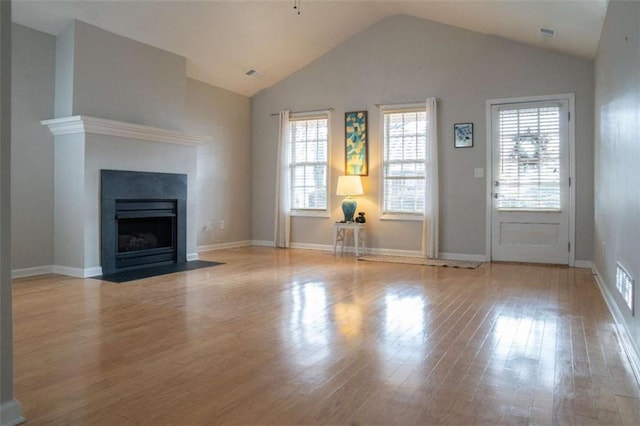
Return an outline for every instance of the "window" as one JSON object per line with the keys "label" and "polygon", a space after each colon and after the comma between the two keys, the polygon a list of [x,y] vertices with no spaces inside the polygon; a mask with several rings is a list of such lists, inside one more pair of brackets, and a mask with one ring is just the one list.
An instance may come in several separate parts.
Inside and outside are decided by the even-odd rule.
{"label": "window", "polygon": [[391,217],[395,215],[407,215],[422,216],[424,212],[425,186],[426,142],[427,135],[426,114],[425,108],[421,106],[412,109],[392,110],[383,111],[383,151],[382,214]]}
{"label": "window", "polygon": [[328,210],[327,192],[328,182],[328,115],[324,114],[320,116],[292,116],[290,120],[290,141],[291,147],[290,160],[291,208],[294,214],[326,214]]}
{"label": "window", "polygon": [[560,148],[560,106],[549,107],[533,107],[501,110],[499,114],[499,137],[500,141],[499,168],[500,199],[498,199],[499,209],[514,210],[560,210],[561,204],[560,177]]}

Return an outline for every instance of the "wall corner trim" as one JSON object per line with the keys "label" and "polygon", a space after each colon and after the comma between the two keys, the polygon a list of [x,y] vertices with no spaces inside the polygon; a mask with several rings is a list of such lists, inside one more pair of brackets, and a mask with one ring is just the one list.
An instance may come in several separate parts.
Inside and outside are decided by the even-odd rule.
{"label": "wall corner trim", "polygon": [[20,402],[15,399],[14,399],[0,403],[0,426],[14,426],[25,422],[26,420],[22,415],[22,411]]}
{"label": "wall corner trim", "polygon": [[142,140],[174,144],[192,146],[197,146],[201,145],[205,142],[213,140],[212,136],[196,136],[161,128],[99,118],[81,115],[67,117],[44,120],[42,119],[41,124],[48,127],[52,134],[56,136],[83,133],[97,134]]}
{"label": "wall corner trim", "polygon": [[637,382],[640,386],[640,348],[634,344],[631,334],[624,321],[621,313],[612,295],[604,281],[596,266],[592,263],[591,269],[593,273],[598,286],[608,308],[614,320],[616,330],[618,334],[621,343]]}

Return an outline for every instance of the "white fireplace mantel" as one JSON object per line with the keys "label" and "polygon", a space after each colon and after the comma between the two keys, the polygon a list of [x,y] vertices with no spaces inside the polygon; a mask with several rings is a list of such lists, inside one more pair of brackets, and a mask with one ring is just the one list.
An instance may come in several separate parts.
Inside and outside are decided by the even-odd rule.
{"label": "white fireplace mantel", "polygon": [[40,121],[42,125],[48,126],[51,133],[55,136],[82,133],[88,133],[151,141],[158,142],[192,146],[198,146],[207,141],[211,141],[213,137],[207,136],[196,136],[161,128],[99,118],[81,115],[45,120]]}
{"label": "white fireplace mantel", "polygon": [[[178,131],[79,115],[42,121],[42,125],[47,126],[55,138],[54,179],[55,192],[54,215],[54,251],[58,272],[77,277],[89,277],[101,274],[100,241],[101,217],[101,170],[120,170],[187,175],[188,192],[194,196],[197,175],[198,147],[213,138],[188,135]],[[190,197],[186,209],[187,218],[186,247],[187,259],[197,257],[196,249],[195,208],[197,201],[195,197]]]}

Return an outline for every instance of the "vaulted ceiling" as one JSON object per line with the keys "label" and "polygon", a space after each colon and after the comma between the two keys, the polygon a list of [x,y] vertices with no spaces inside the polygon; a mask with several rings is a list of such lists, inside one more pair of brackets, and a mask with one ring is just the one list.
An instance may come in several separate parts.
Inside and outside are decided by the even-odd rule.
{"label": "vaulted ceiling", "polygon": [[[478,0],[420,1],[354,1],[298,0],[299,10],[294,9],[294,0],[255,1],[235,0],[218,1],[158,0],[134,1],[56,1],[13,0],[13,21],[55,36],[75,18],[116,33],[186,57],[189,77],[248,96],[274,84],[290,75],[357,33],[385,17],[398,14],[406,14],[520,42],[592,59],[596,52],[607,7],[607,0],[511,0],[489,1]],[[543,36],[541,28],[554,29],[555,37]],[[258,76],[248,77],[244,73],[251,69],[259,70]]]}

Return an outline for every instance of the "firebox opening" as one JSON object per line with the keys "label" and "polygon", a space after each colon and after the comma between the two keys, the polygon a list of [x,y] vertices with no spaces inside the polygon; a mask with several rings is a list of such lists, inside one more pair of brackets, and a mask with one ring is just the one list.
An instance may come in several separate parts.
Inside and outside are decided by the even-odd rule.
{"label": "firebox opening", "polygon": [[118,221],[118,253],[167,248],[173,248],[173,233],[174,223],[173,218],[140,218],[138,219],[122,219]]}
{"label": "firebox opening", "polygon": [[139,200],[116,200],[116,226],[117,230],[116,255],[116,267],[122,268],[161,262],[176,262],[176,200]]}

